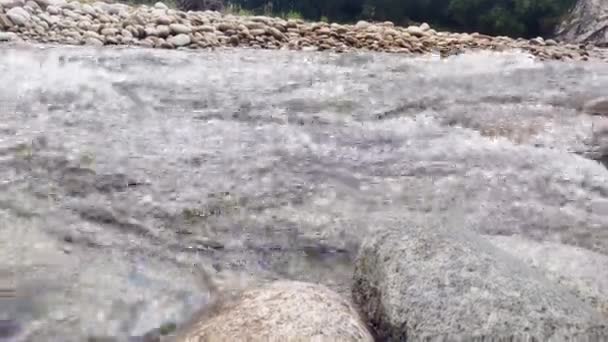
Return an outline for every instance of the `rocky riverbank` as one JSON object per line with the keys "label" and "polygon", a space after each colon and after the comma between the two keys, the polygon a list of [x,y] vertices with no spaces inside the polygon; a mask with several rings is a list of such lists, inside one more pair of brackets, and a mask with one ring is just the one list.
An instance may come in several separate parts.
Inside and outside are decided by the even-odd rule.
{"label": "rocky riverbank", "polygon": [[438,32],[425,23],[419,26],[399,27],[390,22],[372,23],[361,21],[354,25],[343,25],[332,23],[315,23],[299,20],[254,16],[223,15],[217,12],[186,12],[170,9],[161,2],[152,6],[132,6],[99,2],[84,4],[76,1],[68,2],[64,0],[0,0],[0,41],[20,40],[33,42],[99,46],[108,45],[124,45],[171,49],[180,48],[198,49],[235,46],[267,49],[328,50],[342,52],[354,49],[383,52],[412,54],[437,53],[446,56],[473,49],[505,50],[522,49],[542,59],[565,60],[585,60],[602,55],[600,50],[584,45],[561,44],[555,41],[538,38],[529,40],[504,37],[493,37],[475,33],[469,34]]}

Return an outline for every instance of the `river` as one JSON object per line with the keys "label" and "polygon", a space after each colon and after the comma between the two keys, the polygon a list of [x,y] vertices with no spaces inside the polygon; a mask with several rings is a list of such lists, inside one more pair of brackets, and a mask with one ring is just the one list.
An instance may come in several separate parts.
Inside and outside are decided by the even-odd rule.
{"label": "river", "polygon": [[596,160],[603,157],[603,146],[592,134],[592,118],[579,112],[584,101],[603,94],[608,86],[608,64],[540,62],[520,52],[473,52],[444,59],[355,52],[343,54],[235,49],[197,52],[140,49],[2,45],[0,61],[0,288],[11,289],[0,294],[0,341],[82,341],[91,336],[136,337],[169,322],[179,323],[220,295],[275,279],[295,279],[322,283],[348,296],[353,262],[362,239],[386,224],[425,224],[439,221],[456,229],[464,225],[484,235],[516,236],[580,247],[608,255],[608,171]]}

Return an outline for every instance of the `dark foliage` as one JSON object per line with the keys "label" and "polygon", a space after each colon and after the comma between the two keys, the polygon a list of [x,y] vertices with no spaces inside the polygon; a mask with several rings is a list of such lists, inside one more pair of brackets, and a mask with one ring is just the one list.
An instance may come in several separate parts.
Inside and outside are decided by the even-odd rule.
{"label": "dark foliage", "polygon": [[332,21],[351,22],[362,19],[379,21],[390,20],[398,24],[407,24],[411,22],[426,22],[437,27],[454,30],[492,34],[529,37],[541,35],[545,36],[550,35],[554,27],[573,4],[575,0],[225,0],[232,6],[259,13],[272,14],[298,13],[306,19],[318,20],[324,17]]}
{"label": "dark foliage", "polygon": [[224,0],[176,0],[176,4],[179,9],[186,11],[203,11],[207,10],[216,11],[222,11],[224,8]]}

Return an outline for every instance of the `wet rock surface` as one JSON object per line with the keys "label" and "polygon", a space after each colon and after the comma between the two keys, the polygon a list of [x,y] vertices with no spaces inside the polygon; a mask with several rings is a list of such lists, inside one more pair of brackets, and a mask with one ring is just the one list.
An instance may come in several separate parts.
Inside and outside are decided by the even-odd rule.
{"label": "wet rock surface", "polygon": [[347,297],[351,291],[354,260],[363,237],[385,227],[438,218],[461,222],[476,233],[572,246],[604,256],[608,248],[608,171],[600,162],[605,146],[594,136],[593,117],[584,111],[585,103],[602,95],[608,84],[608,70],[603,63],[540,62],[521,53],[474,52],[442,59],[430,57],[407,58],[389,54],[242,50],[186,51],[111,48],[4,45],[0,59],[0,271],[6,270],[14,294],[2,301],[3,333],[18,341],[82,341],[92,336],[124,339],[158,335],[159,327],[184,322],[220,294],[283,279],[320,283]]}

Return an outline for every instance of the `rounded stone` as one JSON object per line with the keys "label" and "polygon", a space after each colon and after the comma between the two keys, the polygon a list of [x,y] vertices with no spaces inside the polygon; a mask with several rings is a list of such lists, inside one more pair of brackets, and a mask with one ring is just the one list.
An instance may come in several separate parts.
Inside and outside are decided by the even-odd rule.
{"label": "rounded stone", "polygon": [[324,286],[320,285],[289,281],[278,281],[267,286],[244,292],[237,301],[220,304],[215,310],[216,314],[210,314],[208,319],[202,317],[199,321],[195,320],[181,335],[176,341],[183,342],[206,341],[353,341],[373,341],[372,337],[353,306],[339,295]]}
{"label": "rounded stone", "polygon": [[165,25],[159,25],[156,27],[155,34],[158,36],[164,38],[168,37],[171,33],[171,30],[169,26]]}
{"label": "rounded stone", "polygon": [[177,47],[185,46],[190,44],[191,43],[191,39],[189,35],[185,34],[178,34],[178,35],[167,38],[167,42]]}
{"label": "rounded stone", "polygon": [[21,7],[15,7],[10,9],[6,12],[7,17],[13,22],[11,23],[13,23],[18,26],[23,26],[30,21],[31,17],[31,16],[26,10]]}
{"label": "rounded stone", "polygon": [[12,41],[17,40],[18,37],[16,33],[12,32],[0,32],[0,42]]}
{"label": "rounded stone", "polygon": [[523,338],[538,340],[568,340],[573,337],[590,338],[608,335],[608,322],[598,311],[560,286],[549,281],[542,272],[529,266],[491,244],[487,239],[461,227],[452,227],[422,226],[383,228],[365,240],[360,250],[356,263],[353,290],[353,298],[381,340],[416,340],[424,338],[448,338],[452,340],[471,340],[488,337],[503,336],[516,340]]}
{"label": "rounded stone", "polygon": [[163,10],[167,10],[168,8],[168,6],[161,2],[157,2],[154,4],[154,8]]}
{"label": "rounded stone", "polygon": [[192,32],[192,28],[189,26],[181,24],[175,23],[169,25],[169,28],[172,34],[188,34]]}

